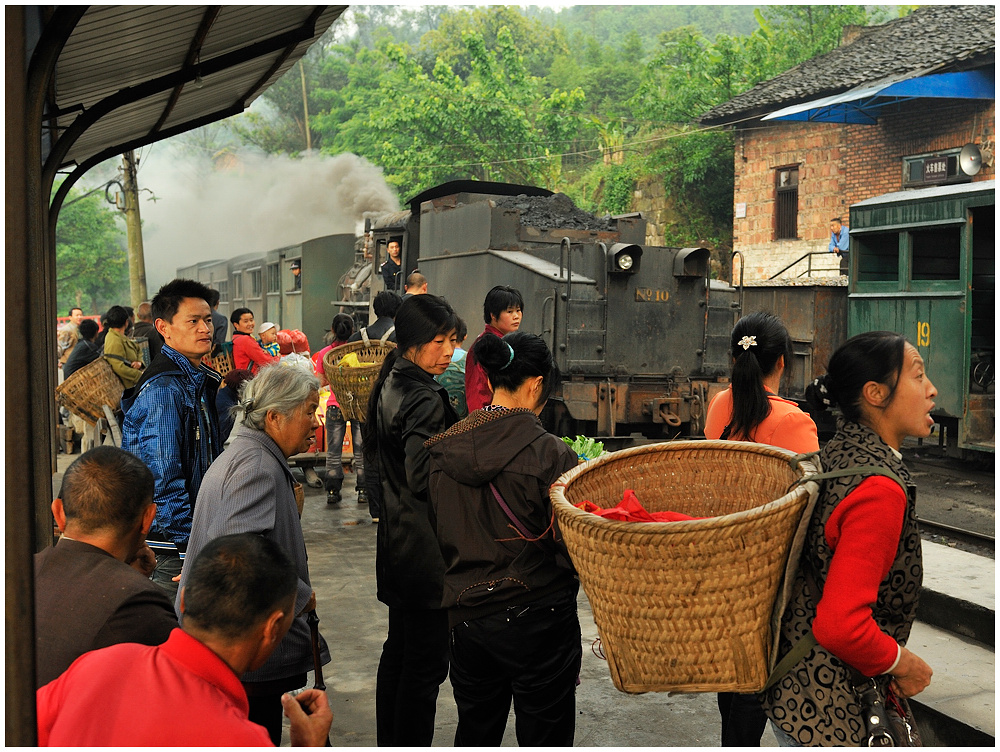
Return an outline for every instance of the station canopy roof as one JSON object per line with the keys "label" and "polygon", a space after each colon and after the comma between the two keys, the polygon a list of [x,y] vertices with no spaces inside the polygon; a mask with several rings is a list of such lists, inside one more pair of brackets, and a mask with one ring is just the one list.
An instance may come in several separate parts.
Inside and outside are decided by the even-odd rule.
{"label": "station canopy roof", "polygon": [[890,78],[872,85],[857,87],[841,94],[820,98],[781,109],[764,116],[762,120],[780,120],[863,124],[876,124],[879,113],[887,106],[918,98],[995,99],[995,70],[993,66],[970,71]]}
{"label": "station canopy roof", "polygon": [[43,158],[49,168],[78,167],[77,173],[118,154],[239,113],[297,62],[348,6],[297,6],[281,5],[195,6],[57,6],[45,21],[33,54],[56,56],[53,82],[45,100]]}

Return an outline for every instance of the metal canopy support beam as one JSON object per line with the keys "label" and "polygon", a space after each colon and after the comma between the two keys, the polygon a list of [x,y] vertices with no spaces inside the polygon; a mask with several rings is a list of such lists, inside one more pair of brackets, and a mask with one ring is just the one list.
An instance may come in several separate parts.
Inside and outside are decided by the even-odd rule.
{"label": "metal canopy support beam", "polygon": [[[206,38],[221,10],[222,6],[208,6],[190,45],[183,64],[184,67],[192,66],[199,60],[201,50]],[[175,87],[162,114],[151,130],[150,135],[158,133],[174,108],[184,87],[184,83]]]}
{"label": "metal canopy support beam", "polygon": [[[313,12],[304,24],[295,29],[249,45],[243,48],[194,65],[186,65],[173,72],[121,90],[97,103],[74,121],[56,143],[46,162],[43,174],[49,177],[49,185],[57,169],[62,166],[70,149],[87,130],[104,116],[117,109],[193,81],[199,76],[217,73],[289,47],[293,47],[314,36],[317,13]],[[245,105],[245,98],[238,104]]]}

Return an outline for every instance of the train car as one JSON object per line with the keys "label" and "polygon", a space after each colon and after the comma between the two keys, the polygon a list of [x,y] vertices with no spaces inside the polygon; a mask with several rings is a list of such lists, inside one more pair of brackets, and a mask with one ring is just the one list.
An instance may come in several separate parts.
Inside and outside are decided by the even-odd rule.
{"label": "train car", "polygon": [[[709,279],[709,249],[644,246],[646,221],[638,214],[599,218],[576,209],[567,198],[536,187],[457,180],[426,192],[410,201],[410,211],[379,218],[369,224],[374,270],[385,260],[388,242],[401,242],[403,276],[417,269],[428,278],[429,292],[446,297],[468,324],[470,345],[483,326],[482,305],[489,288],[501,283],[520,289],[525,302],[521,329],[541,335],[551,348],[563,378],[546,421],[559,434],[626,435],[637,432],[655,438],[700,434],[708,401],[724,387],[728,369],[728,335],[737,314],[734,288]],[[380,274],[372,273],[372,294],[384,287]]]}
{"label": "train car", "polygon": [[319,350],[334,315],[348,306],[367,306],[366,302],[361,303],[338,300],[345,269],[353,268],[358,254],[356,237],[352,234],[337,234],[306,240],[301,243],[261,253],[244,254],[227,260],[214,260],[176,269],[178,276],[197,280],[220,292],[219,311],[228,318],[232,311],[245,306],[254,312],[256,322],[273,321],[279,329],[298,329],[305,333],[312,349]]}
{"label": "train car", "polygon": [[995,391],[993,375],[995,338],[995,195],[994,180],[889,193],[850,206],[850,281],[848,299],[848,336],[871,330],[889,330],[903,333],[918,349],[939,392],[934,415],[942,429],[940,442],[951,450],[995,452]]}

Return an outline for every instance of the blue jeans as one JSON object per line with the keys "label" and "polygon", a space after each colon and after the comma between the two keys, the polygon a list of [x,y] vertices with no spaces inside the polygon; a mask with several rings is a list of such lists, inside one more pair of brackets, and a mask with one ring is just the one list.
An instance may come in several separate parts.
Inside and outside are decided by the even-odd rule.
{"label": "blue jeans", "polygon": [[[343,484],[344,474],[342,463],[343,443],[346,432],[346,422],[339,407],[335,405],[329,405],[326,412],[327,457],[326,464],[327,476],[325,486],[327,490],[340,490]],[[360,424],[356,421],[352,421],[353,465],[357,477],[356,481],[358,490],[364,488],[364,464]]]}
{"label": "blue jeans", "polygon": [[802,747],[803,745],[779,728],[772,720],[770,724],[779,746],[784,747]]}
{"label": "blue jeans", "polygon": [[175,582],[171,579],[181,573],[183,563],[178,554],[168,552],[162,553],[156,552],[156,564],[150,578],[154,583],[164,589],[173,602],[176,597],[180,582]]}

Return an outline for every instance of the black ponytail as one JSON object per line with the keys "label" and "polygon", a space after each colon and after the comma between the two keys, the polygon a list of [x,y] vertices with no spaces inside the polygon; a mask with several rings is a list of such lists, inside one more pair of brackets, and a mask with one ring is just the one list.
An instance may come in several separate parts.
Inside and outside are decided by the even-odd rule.
{"label": "black ponytail", "polygon": [[734,327],[731,337],[733,411],[730,423],[730,437],[747,440],[753,432],[770,414],[771,406],[763,380],[772,374],[777,367],[779,359],[783,357],[786,370],[791,368],[793,356],[792,343],[787,330],[779,318],[769,313],[755,312],[741,318]]}

